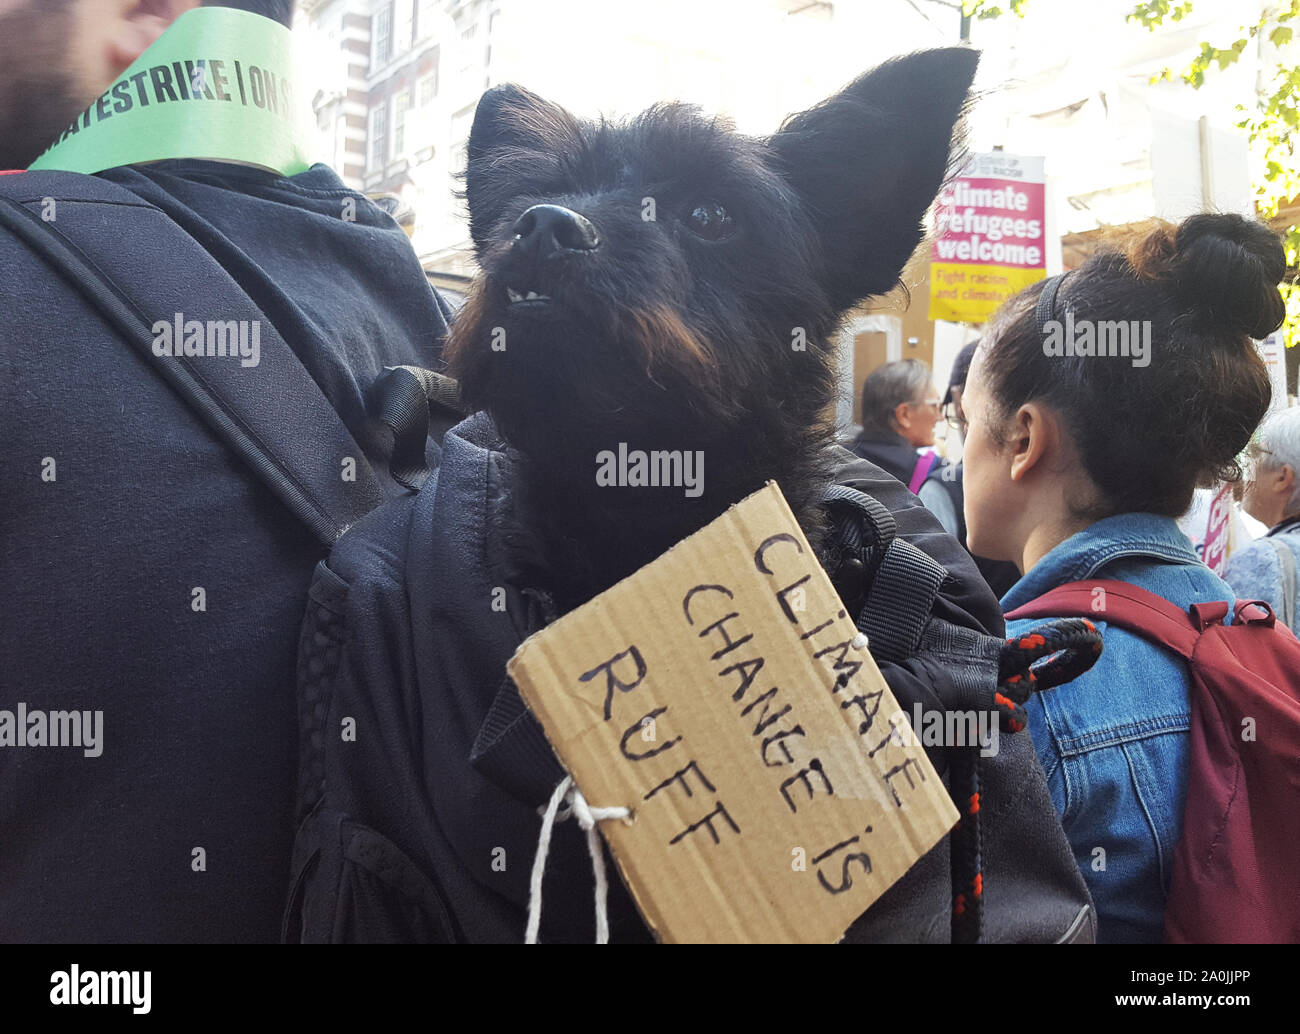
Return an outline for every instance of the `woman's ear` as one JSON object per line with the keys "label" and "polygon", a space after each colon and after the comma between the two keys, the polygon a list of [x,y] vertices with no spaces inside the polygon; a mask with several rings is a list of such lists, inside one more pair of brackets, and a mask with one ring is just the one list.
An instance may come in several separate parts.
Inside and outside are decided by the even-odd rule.
{"label": "woman's ear", "polygon": [[1057,451],[1060,443],[1060,430],[1059,423],[1054,413],[1037,403],[1031,402],[1020,406],[1011,425],[1009,446],[1011,453],[1010,477],[1014,481],[1023,479],[1032,471],[1040,467],[1046,456]]}

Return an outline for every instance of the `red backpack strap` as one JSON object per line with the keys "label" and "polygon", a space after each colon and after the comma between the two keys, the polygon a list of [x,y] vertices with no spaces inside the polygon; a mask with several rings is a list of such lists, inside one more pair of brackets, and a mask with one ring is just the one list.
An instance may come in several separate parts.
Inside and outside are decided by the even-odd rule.
{"label": "red backpack strap", "polygon": [[1229,611],[1229,604],[1219,601],[1194,604],[1186,611],[1157,595],[1126,582],[1111,580],[1093,580],[1065,584],[1007,613],[1006,619],[1049,617],[1083,617],[1105,622],[1166,646],[1183,656],[1190,659],[1200,633],[1211,625],[1221,623]]}

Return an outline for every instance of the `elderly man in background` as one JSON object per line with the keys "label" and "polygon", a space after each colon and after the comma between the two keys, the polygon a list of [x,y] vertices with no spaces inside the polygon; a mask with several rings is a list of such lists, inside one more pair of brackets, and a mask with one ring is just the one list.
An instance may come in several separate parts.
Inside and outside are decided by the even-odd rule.
{"label": "elderly man in background", "polygon": [[939,457],[932,451],[917,453],[920,449],[934,445],[934,429],[940,417],[941,403],[929,367],[919,360],[908,359],[884,364],[866,378],[862,391],[862,433],[847,446],[852,452],[882,468],[916,493],[936,464]]}
{"label": "elderly man in background", "polygon": [[1300,619],[1297,615],[1297,568],[1300,560],[1300,407],[1276,413],[1265,421],[1259,430],[1254,474],[1246,484],[1243,503],[1246,512],[1270,528],[1265,536],[1229,557],[1225,578],[1240,598],[1263,600],[1271,605],[1279,619],[1300,635]]}

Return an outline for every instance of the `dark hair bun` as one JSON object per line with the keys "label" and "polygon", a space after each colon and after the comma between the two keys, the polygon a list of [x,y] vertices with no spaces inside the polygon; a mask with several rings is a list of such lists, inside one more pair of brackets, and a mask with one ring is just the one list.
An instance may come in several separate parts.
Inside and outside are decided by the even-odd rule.
{"label": "dark hair bun", "polygon": [[1280,238],[1263,224],[1234,214],[1198,214],[1185,219],[1177,228],[1171,271],[1182,295],[1211,327],[1262,339],[1280,326],[1285,316],[1285,305],[1277,286],[1286,273],[1285,253]]}
{"label": "dark hair bun", "polygon": [[1041,400],[1061,413],[1097,496],[1070,501],[1075,515],[1095,519],[1117,513],[1147,512],[1176,517],[1187,511],[1196,485],[1240,477],[1236,456],[1247,444],[1273,397],[1269,373],[1249,337],[1261,338],[1280,325],[1285,311],[1277,285],[1285,273],[1284,251],[1278,238],[1263,225],[1235,215],[1201,214],[1175,225],[1162,220],[1113,236],[1064,281],[1058,303],[1074,311],[1075,320],[1149,322],[1145,357],[1116,355],[1113,336],[1109,351],[1075,355],[1048,352],[1035,315],[1042,284],[1031,285],[1006,304],[989,331],[983,367],[987,388],[1003,421],[1026,401]]}

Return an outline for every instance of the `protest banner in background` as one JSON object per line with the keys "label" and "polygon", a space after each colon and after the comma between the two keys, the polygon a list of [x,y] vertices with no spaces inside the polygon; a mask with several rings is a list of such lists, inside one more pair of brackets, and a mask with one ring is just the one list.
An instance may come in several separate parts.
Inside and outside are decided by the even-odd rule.
{"label": "protest banner in background", "polygon": [[1233,510],[1232,484],[1225,484],[1215,495],[1210,507],[1202,553],[1203,562],[1216,574],[1222,574],[1228,557],[1231,525]]}
{"label": "protest banner in background", "polygon": [[1045,213],[1043,158],[1019,156],[998,152],[974,156],[960,175],[945,187],[935,203],[935,237],[931,253],[929,318],[971,323],[984,323],[1009,297],[1046,276]]}

